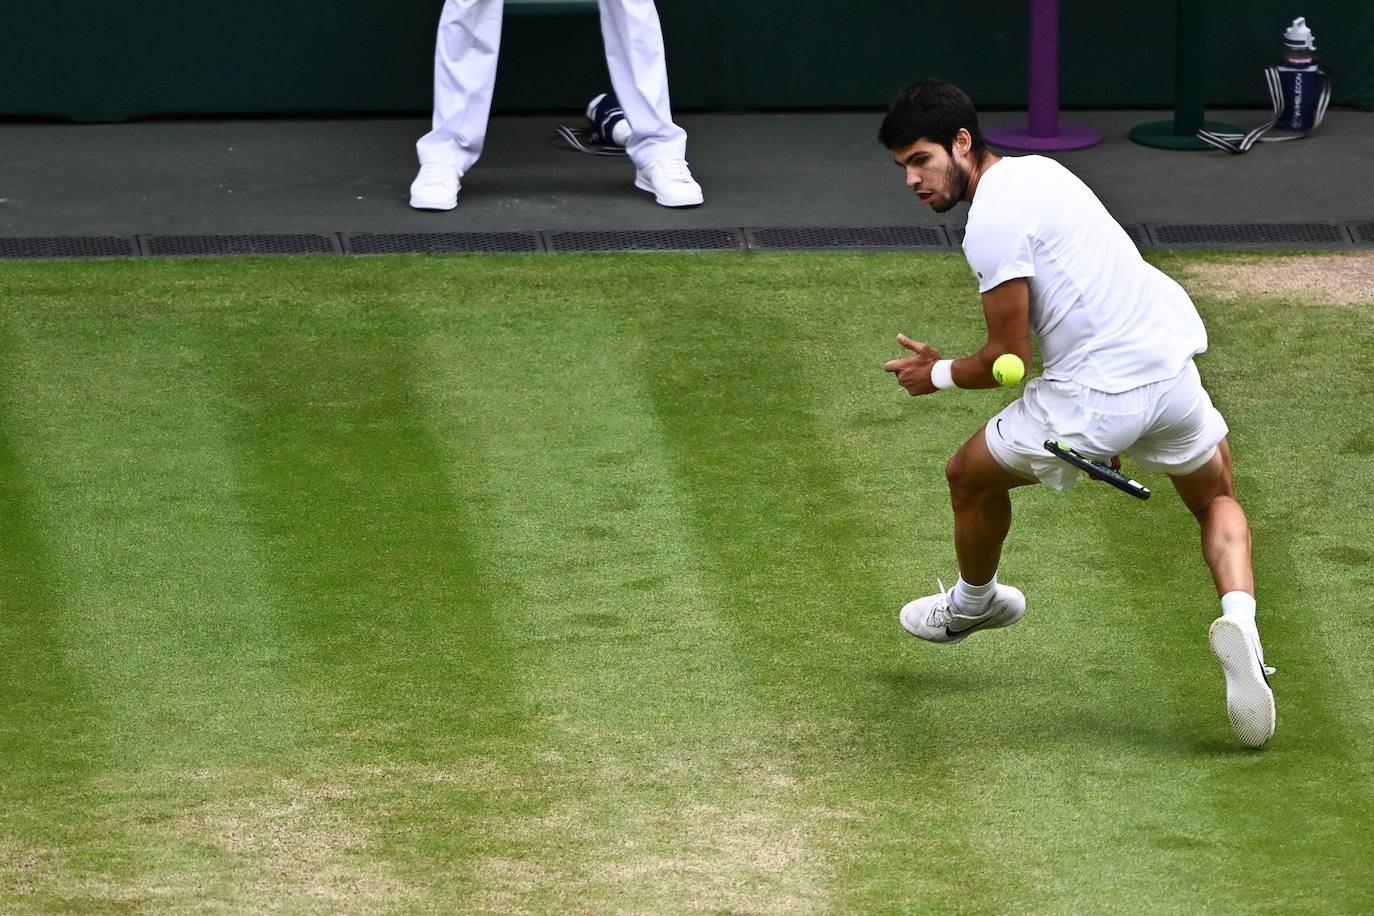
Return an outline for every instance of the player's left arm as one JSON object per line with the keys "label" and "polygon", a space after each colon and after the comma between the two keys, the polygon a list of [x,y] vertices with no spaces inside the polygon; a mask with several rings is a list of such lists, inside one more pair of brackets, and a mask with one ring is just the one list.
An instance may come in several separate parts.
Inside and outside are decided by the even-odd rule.
{"label": "player's left arm", "polygon": [[1029,323],[1029,280],[1023,277],[1010,279],[982,294],[988,337],[983,347],[972,356],[956,360],[951,367],[953,379],[960,388],[993,388],[998,384],[992,373],[993,362],[1002,354],[1013,354],[1021,358],[1029,375],[1032,358]]}
{"label": "player's left arm", "polygon": [[[999,356],[1010,353],[1020,356],[1029,373],[1031,362],[1031,351],[1029,325],[1029,286],[1027,278],[1016,278],[1005,281],[982,295],[989,339],[974,356],[954,360],[950,368],[955,384],[960,388],[993,388],[998,384],[992,374],[992,365]],[[930,394],[937,390],[931,378],[931,370],[941,354],[928,344],[898,334],[897,343],[915,355],[887,361],[884,370],[895,374],[899,383],[912,395]]]}

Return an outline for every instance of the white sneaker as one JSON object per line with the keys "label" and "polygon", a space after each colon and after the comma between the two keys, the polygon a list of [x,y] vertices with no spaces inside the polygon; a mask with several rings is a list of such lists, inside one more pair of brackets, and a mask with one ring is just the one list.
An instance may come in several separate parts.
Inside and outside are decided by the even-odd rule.
{"label": "white sneaker", "polygon": [[418,175],[410,187],[410,204],[414,209],[446,211],[456,208],[461,176],[456,166],[443,163],[429,163],[421,165]]}
{"label": "white sneaker", "polygon": [[901,609],[899,620],[903,628],[913,635],[926,640],[942,644],[955,644],[976,631],[1009,626],[1020,620],[1026,609],[1025,595],[1018,589],[999,583],[991,604],[983,614],[976,616],[961,615],[954,606],[952,601],[953,589],[945,591],[941,581],[941,592],[909,602]]}
{"label": "white sneaker", "polygon": [[1272,690],[1269,685],[1267,676],[1275,671],[1265,665],[1256,629],[1223,616],[1211,625],[1209,636],[1212,651],[1221,663],[1226,683],[1227,712],[1232,728],[1240,742],[1251,747],[1261,747],[1274,735],[1276,724],[1276,713]]}
{"label": "white sneaker", "polygon": [[657,203],[666,207],[685,207],[701,205],[705,199],[702,188],[694,179],[686,161],[681,159],[666,159],[652,162],[643,169],[637,169],[634,183],[637,188],[654,194]]}

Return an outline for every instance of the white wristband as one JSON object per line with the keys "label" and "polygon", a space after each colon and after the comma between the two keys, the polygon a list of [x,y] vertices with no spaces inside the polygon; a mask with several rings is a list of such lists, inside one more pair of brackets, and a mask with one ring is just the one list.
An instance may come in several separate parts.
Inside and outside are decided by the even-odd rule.
{"label": "white wristband", "polygon": [[935,362],[932,367],[930,376],[932,384],[938,389],[944,390],[959,387],[955,382],[952,375],[952,366],[954,359],[942,359]]}

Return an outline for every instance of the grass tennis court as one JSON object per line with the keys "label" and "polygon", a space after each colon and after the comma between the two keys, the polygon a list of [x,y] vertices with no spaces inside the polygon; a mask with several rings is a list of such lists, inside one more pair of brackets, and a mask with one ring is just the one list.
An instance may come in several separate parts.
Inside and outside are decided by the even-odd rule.
{"label": "grass tennis court", "polygon": [[1371,616],[1374,423],[1369,412],[1372,297],[1227,292],[1203,281],[1210,269],[1254,279],[1269,263],[1261,255],[1153,256],[1198,295],[1213,345],[1199,366],[1232,431],[1239,493],[1251,515],[1266,658],[1277,667],[1278,734],[1263,752],[1244,751],[1232,737],[1206,629],[1218,612],[1192,520],[1163,479],[1145,505],[1085,480],[1069,495],[1020,490],[1000,578],[1028,593],[1023,623],[943,650],[903,634],[896,610],[955,574],[942,462],[1013,391],[957,392],[912,400],[881,369],[899,329],[959,356],[982,344],[981,307],[958,254],[267,259],[5,264],[0,302],[0,911],[935,912],[1356,912],[1374,910],[1374,620]]}

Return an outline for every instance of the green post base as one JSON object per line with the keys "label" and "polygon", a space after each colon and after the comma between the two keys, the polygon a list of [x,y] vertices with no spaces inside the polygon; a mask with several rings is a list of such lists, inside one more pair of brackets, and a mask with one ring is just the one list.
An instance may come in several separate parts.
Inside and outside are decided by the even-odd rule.
{"label": "green post base", "polygon": [[[1176,133],[1176,122],[1172,120],[1142,123],[1129,131],[1129,137],[1132,141],[1150,147],[1173,150],[1198,150],[1217,149],[1198,138],[1195,134],[1184,134]],[[1217,122],[1206,121],[1200,126],[1209,132],[1228,133],[1245,133],[1244,129],[1235,126]]]}

